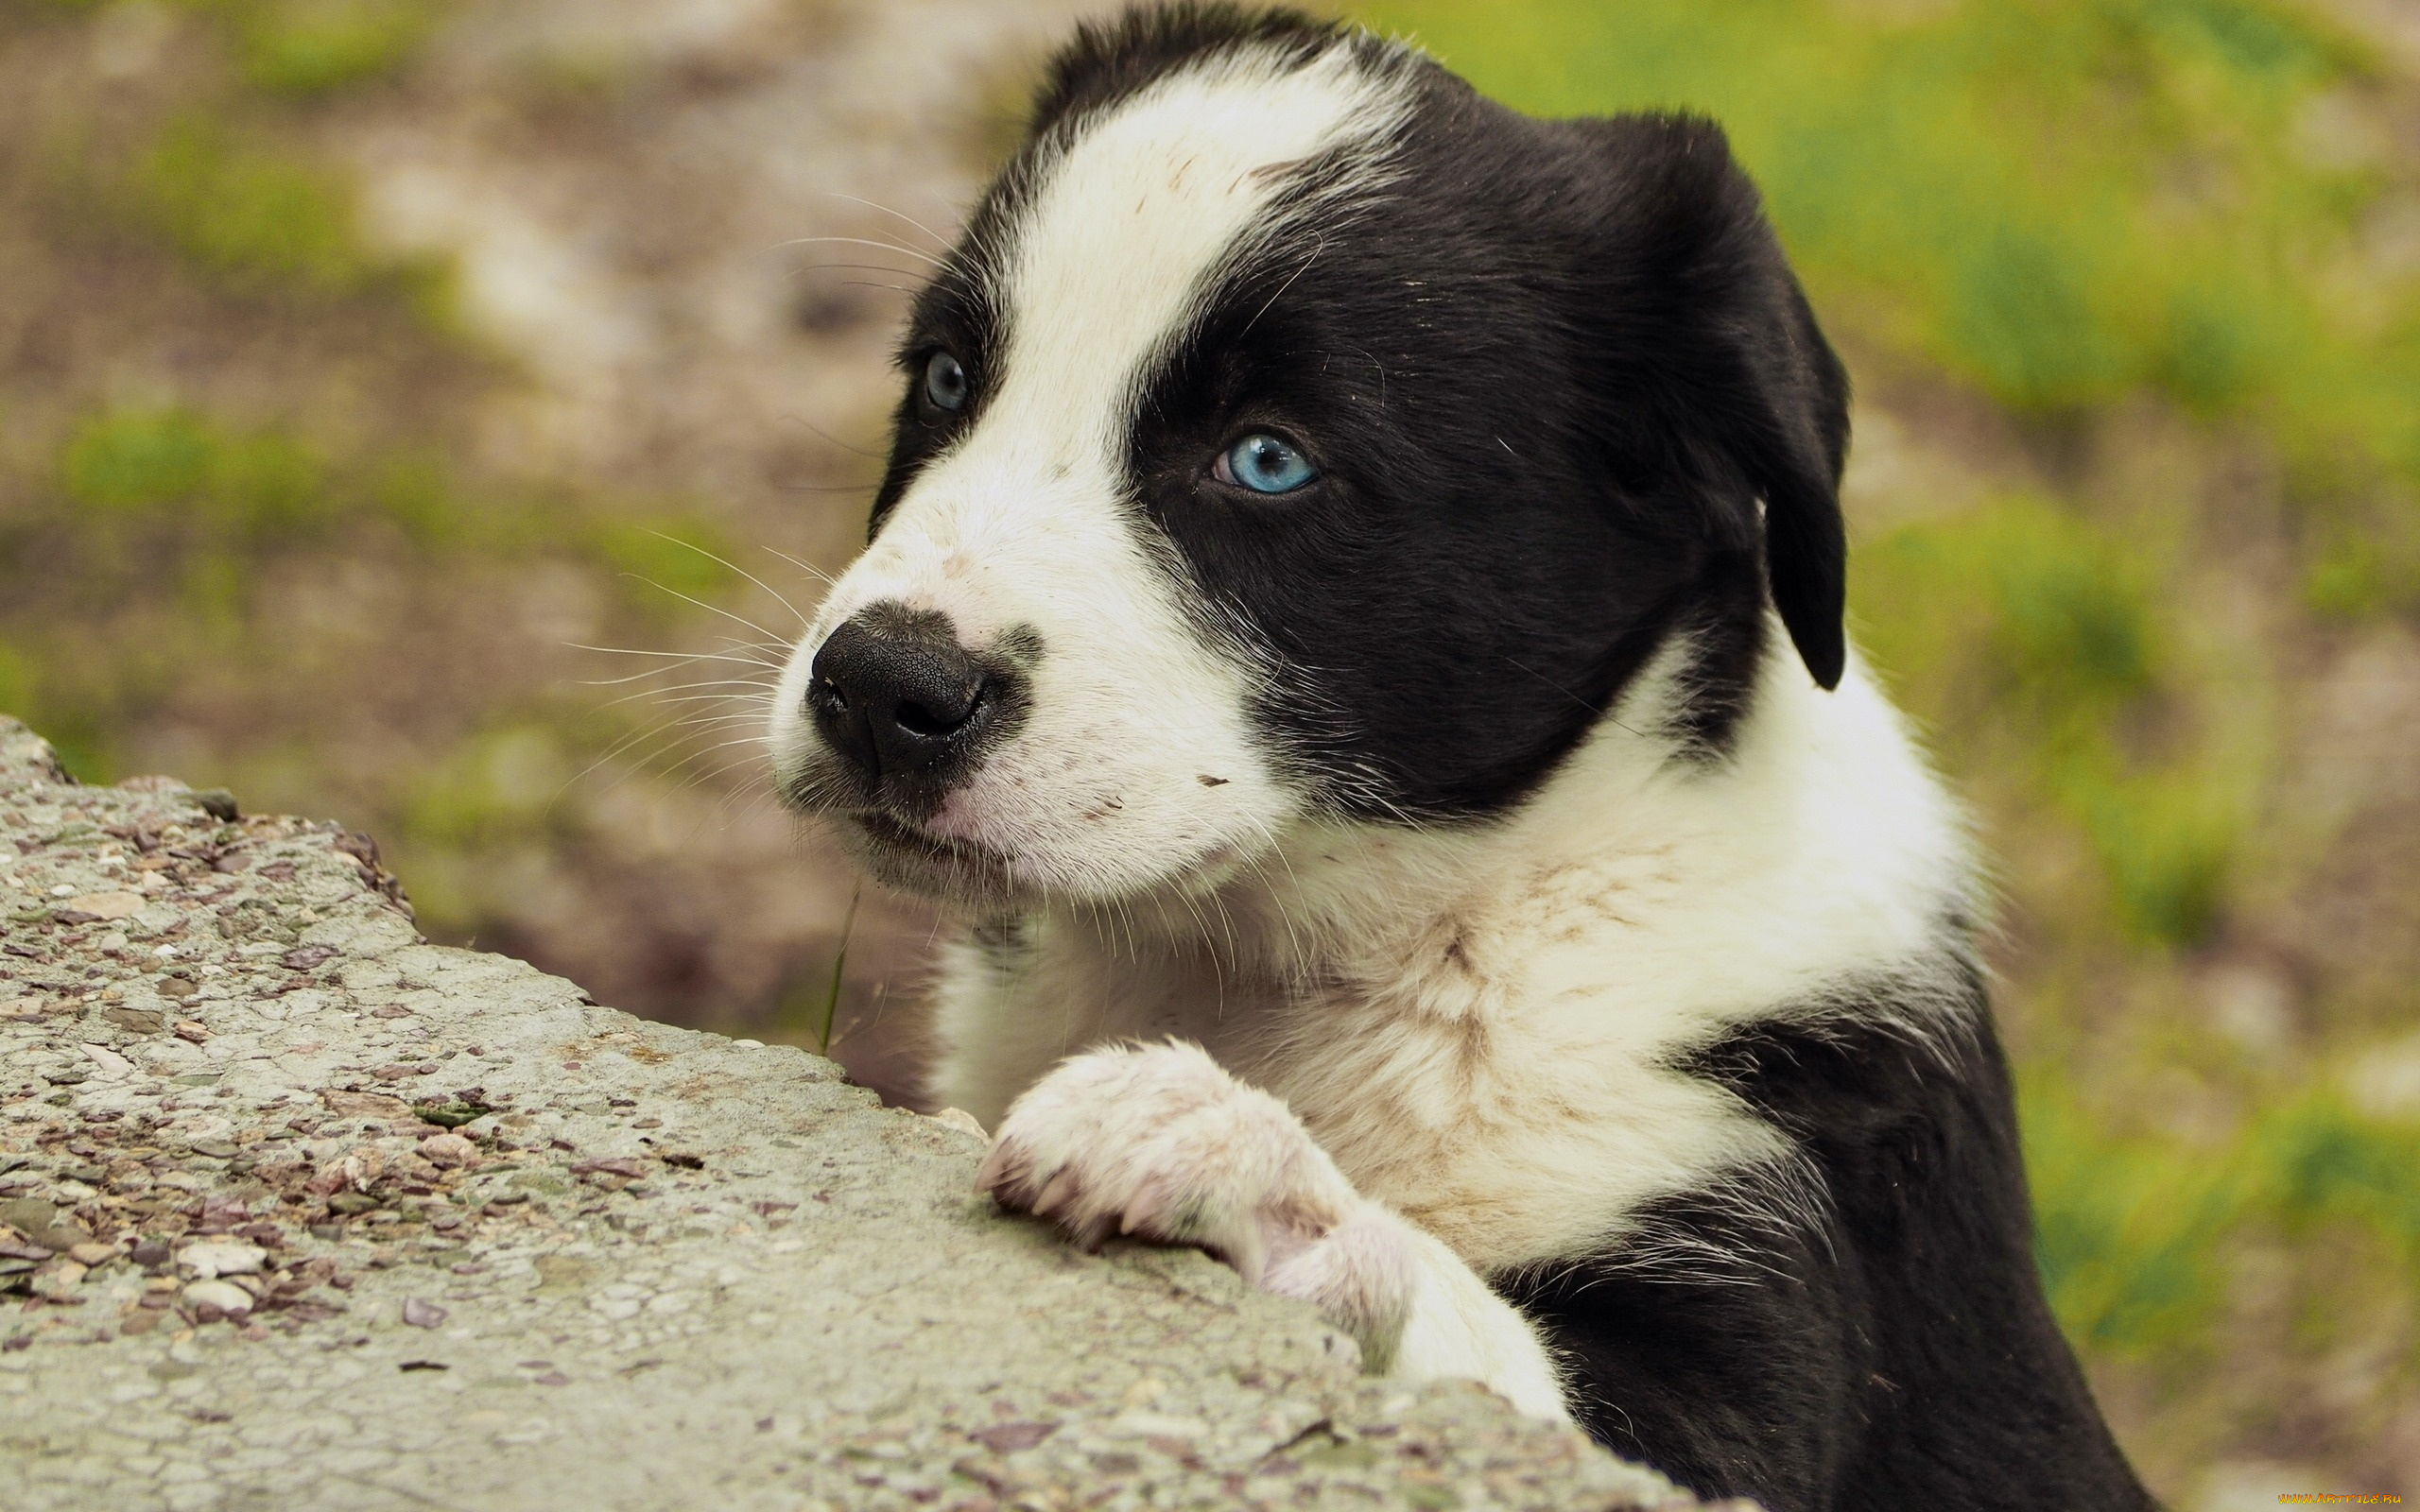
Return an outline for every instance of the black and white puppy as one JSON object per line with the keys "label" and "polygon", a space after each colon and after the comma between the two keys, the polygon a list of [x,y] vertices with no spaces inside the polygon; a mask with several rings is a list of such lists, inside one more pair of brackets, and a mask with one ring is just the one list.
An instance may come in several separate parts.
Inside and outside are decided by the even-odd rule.
{"label": "black and white puppy", "polygon": [[1682,115],[1540,122],[1500,109],[1407,46],[1288,15],[1177,8],[1083,31],[1052,67],[1027,140],[913,308],[894,446],[865,555],[840,578],[786,669],[769,738],[779,785],[798,807],[834,816],[879,879],[950,903],[968,922],[941,984],[937,1096],[997,1127],[984,1186],[1089,1242],[1118,1231],[1206,1247],[1261,1287],[1315,1302],[1401,1378],[1476,1377],[1534,1415],[1567,1418],[1702,1493],[1749,1493],[1772,1508],[2134,1508],[2149,1504],[2100,1418],[2038,1288],[2009,1083],[1970,938],[1973,886],[1959,816],[1842,638],[1845,380],[1718,129]]}

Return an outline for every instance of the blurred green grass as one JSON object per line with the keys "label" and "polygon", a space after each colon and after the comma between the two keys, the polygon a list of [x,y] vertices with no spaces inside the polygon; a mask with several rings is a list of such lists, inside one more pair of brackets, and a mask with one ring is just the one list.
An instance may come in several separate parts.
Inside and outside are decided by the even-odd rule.
{"label": "blurred green grass", "polygon": [[[379,564],[416,581],[441,583],[562,564],[597,581],[615,638],[641,643],[733,591],[732,545],[698,500],[602,494],[503,477],[461,459],[460,404],[511,377],[457,319],[446,266],[376,250],[359,231],[354,184],[316,141],[325,112],[389,83],[450,9],[441,0],[169,0],[175,67],[132,108],[117,101],[55,113],[13,146],[44,235],[96,267],[136,267],[140,286],[189,287],[186,307],[291,341],[304,403],[255,392],[148,400],[80,392],[63,421],[40,426],[0,462],[0,704],[41,726],[78,775],[100,782],[127,775],[130,741],[179,702],[251,701],[337,674],[283,626],[272,599],[284,583],[335,560]],[[480,924],[482,859],[503,845],[558,838],[565,821],[527,791],[532,744],[586,757],[644,727],[648,715],[556,689],[488,708],[424,774],[366,796],[375,807],[364,816],[423,879],[423,913],[433,929],[460,936]],[[255,791],[289,772],[307,788],[318,761],[265,728],[244,768]],[[162,25],[92,0],[35,0],[16,24]],[[319,396],[309,375],[349,346],[395,376],[337,366]],[[343,410],[365,381],[390,389],[367,416]],[[424,400],[400,374],[418,370],[435,389]]]}
{"label": "blurred green grass", "polygon": [[[1885,518],[1864,533],[1852,572],[1858,634],[1983,815],[1985,846],[2085,858],[2082,866],[2019,866],[2004,879],[2019,927],[2011,989],[2043,1270],[2059,1317],[2100,1372],[2117,1368],[2152,1400],[2128,1435],[2168,1485],[2221,1452],[2344,1453],[2279,1441],[2288,1409],[2221,1399],[2209,1375],[2276,1370],[2266,1396],[2367,1329],[2396,1341],[2384,1399],[2411,1396],[2411,1297],[2420,1291],[2420,1128],[2358,1109],[2332,1088],[2325,1002],[2319,1057],[2258,1056],[2210,1035],[2192,974],[2275,881],[2273,673],[2206,626],[2211,538],[2242,524],[2059,477],[2068,439],[2105,436],[2148,411],[2209,453],[2256,455],[2277,477],[2285,638],[2314,638],[2420,610],[2420,279],[2381,272],[2364,236],[2393,167],[2358,106],[2380,85],[2380,60],[2311,11],[2242,0],[2010,0],[1994,4],[1617,3],[1598,0],[1380,0],[1355,14],[1420,41],[1489,94],[1537,114],[1685,107],[1722,121],[1823,314],[1866,381],[1944,387],[1985,404],[2052,460],[2041,481]],[[2299,1332],[2285,1345],[2245,1346],[2241,1297],[2260,1256],[2281,1256]],[[2182,1074],[2196,1119],[2161,1106]],[[2390,1018],[2413,1022],[2409,989]]]}
{"label": "blurred green grass", "polygon": [[[302,99],[389,74],[406,61],[427,36],[446,6],[440,0],[167,0],[177,9],[216,22],[233,44],[244,82],[266,94]],[[108,0],[33,0],[50,9],[72,13],[103,10]]]}

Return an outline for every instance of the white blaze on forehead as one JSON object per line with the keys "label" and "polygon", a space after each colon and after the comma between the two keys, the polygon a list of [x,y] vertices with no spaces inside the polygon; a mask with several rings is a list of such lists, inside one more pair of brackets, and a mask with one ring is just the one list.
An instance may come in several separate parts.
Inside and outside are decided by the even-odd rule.
{"label": "white blaze on forehead", "polygon": [[[1285,187],[1282,169],[1327,151],[1383,136],[1403,114],[1400,85],[1364,73],[1341,45],[1300,66],[1269,53],[1243,52],[1166,78],[1079,128],[1073,143],[1047,170],[994,279],[994,295],[1006,313],[1009,339],[994,402],[982,428],[1026,430],[1048,411],[1061,444],[1080,440],[1104,451],[1121,446],[1115,430],[1147,361],[1187,324],[1205,275],[1268,226]],[[1063,433],[1073,415],[1098,428],[1080,439]]]}

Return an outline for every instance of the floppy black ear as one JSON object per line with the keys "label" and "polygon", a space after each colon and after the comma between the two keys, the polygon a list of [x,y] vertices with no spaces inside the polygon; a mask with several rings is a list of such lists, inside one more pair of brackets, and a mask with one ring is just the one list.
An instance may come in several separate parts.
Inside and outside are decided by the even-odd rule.
{"label": "floppy black ear", "polygon": [[1754,480],[1764,500],[1767,576],[1776,607],[1812,677],[1824,689],[1836,687],[1844,668],[1845,532],[1838,493],[1848,444],[1848,382],[1845,369],[1820,331],[1805,294],[1774,247],[1774,274],[1788,293],[1782,326],[1788,356],[1773,359],[1760,387],[1768,415],[1751,449]]}
{"label": "floppy black ear", "polygon": [[1836,686],[1844,666],[1845,534],[1837,493],[1848,439],[1848,381],[1762,213],[1759,196],[1732,157],[1720,128],[1699,117],[1655,114],[1568,123],[1585,144],[1587,182],[1576,198],[1588,217],[1591,267],[1582,282],[1596,308],[1583,319],[1596,358],[1616,377],[1615,403],[1646,414],[1625,425],[1628,469],[1697,494],[1712,511],[1708,524],[1725,540],[1761,543],[1772,600],[1813,679],[1826,689]]}

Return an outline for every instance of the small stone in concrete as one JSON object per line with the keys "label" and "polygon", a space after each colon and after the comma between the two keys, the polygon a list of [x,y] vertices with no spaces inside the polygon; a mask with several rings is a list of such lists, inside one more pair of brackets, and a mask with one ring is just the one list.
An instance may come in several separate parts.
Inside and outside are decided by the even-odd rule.
{"label": "small stone in concrete", "polygon": [[255,1245],[233,1240],[207,1240],[185,1246],[177,1252],[177,1262],[199,1279],[206,1280],[226,1276],[256,1274],[267,1257],[265,1249]]}
{"label": "small stone in concrete", "polygon": [[88,1273],[88,1266],[62,1256],[54,1258],[33,1273],[30,1288],[34,1295],[47,1300],[64,1302],[72,1299]]}
{"label": "small stone in concrete", "polygon": [[988,1135],[980,1122],[970,1113],[957,1108],[945,1108],[929,1116],[934,1122],[968,1134],[978,1140],[988,1140]]}
{"label": "small stone in concrete", "polygon": [[122,1075],[134,1070],[131,1062],[103,1045],[87,1042],[79,1047],[82,1054],[106,1074]]}
{"label": "small stone in concrete", "polygon": [[1000,1423],[970,1432],[967,1435],[996,1453],[1010,1453],[1033,1448],[1056,1432],[1060,1425],[1052,1421],[1018,1420]]}
{"label": "small stone in concrete", "polygon": [[458,1166],[478,1160],[478,1147],[469,1139],[457,1133],[446,1133],[424,1138],[417,1148],[423,1158],[441,1167]]}
{"label": "small stone in concrete", "polygon": [[91,915],[95,919],[109,920],[127,919],[140,913],[145,905],[143,898],[135,893],[118,890],[83,894],[71,898],[67,906],[74,910]]}
{"label": "small stone in concrete", "polygon": [[52,1252],[65,1252],[93,1237],[71,1214],[42,1199],[21,1197],[0,1202],[0,1223],[14,1228],[33,1244]]}
{"label": "small stone in concrete", "polygon": [[255,1304],[251,1293],[230,1281],[204,1279],[187,1285],[181,1295],[182,1307],[196,1323],[205,1324],[225,1319],[239,1319],[248,1315]]}
{"label": "small stone in concrete", "polygon": [[401,1311],[402,1320],[406,1324],[418,1328],[433,1330],[441,1326],[449,1315],[448,1311],[424,1298],[415,1297],[405,1299]]}

